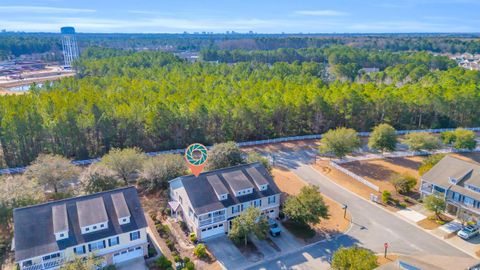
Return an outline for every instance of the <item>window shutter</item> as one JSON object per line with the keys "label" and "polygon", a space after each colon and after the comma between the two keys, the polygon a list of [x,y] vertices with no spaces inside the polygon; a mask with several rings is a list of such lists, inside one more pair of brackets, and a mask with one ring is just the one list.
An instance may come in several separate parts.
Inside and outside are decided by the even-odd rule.
{"label": "window shutter", "polygon": [[119,237],[117,235],[116,240],[117,238],[117,244],[121,243],[119,241]]}
{"label": "window shutter", "polygon": [[106,242],[107,241],[103,240],[103,248],[107,247],[106,246]]}
{"label": "window shutter", "polygon": [[109,246],[112,246],[111,241],[111,239],[108,239],[108,242]]}
{"label": "window shutter", "polygon": [[88,245],[89,252],[93,251],[91,249],[91,244],[88,244]]}
{"label": "window shutter", "polygon": [[85,246],[82,246],[83,253],[86,253],[86,250]]}

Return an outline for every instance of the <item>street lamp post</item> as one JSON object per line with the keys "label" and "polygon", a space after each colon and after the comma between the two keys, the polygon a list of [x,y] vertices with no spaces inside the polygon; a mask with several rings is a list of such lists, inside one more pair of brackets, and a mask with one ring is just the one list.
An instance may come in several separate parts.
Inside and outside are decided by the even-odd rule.
{"label": "street lamp post", "polygon": [[344,220],[346,218],[346,214],[348,206],[345,204],[344,203],[342,208],[344,209]]}

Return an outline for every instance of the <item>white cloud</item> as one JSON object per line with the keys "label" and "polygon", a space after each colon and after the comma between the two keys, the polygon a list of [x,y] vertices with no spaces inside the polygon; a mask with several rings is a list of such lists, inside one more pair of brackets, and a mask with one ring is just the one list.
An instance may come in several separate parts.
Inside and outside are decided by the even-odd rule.
{"label": "white cloud", "polygon": [[300,11],[295,11],[295,14],[299,15],[314,16],[345,16],[349,14],[344,12],[332,10],[298,10]]}
{"label": "white cloud", "polygon": [[93,9],[88,9],[66,8],[52,7],[42,6],[0,6],[0,13],[23,12],[33,13],[46,14],[51,14],[74,13],[93,13],[97,11]]}

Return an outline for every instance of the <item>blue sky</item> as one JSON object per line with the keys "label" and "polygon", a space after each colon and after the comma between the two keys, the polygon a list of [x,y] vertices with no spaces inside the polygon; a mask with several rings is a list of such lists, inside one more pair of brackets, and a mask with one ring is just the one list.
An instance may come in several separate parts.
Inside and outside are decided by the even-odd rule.
{"label": "blue sky", "polygon": [[269,33],[363,33],[406,32],[480,32],[480,0],[316,0],[291,1],[281,0],[225,0],[221,1],[205,0],[184,0],[180,1],[142,0],[117,1],[113,0],[0,0],[0,29],[6,29],[10,31],[49,32],[58,32],[60,27],[66,25],[73,26],[80,32],[180,33],[186,31],[191,33],[205,31],[218,33],[227,31]]}

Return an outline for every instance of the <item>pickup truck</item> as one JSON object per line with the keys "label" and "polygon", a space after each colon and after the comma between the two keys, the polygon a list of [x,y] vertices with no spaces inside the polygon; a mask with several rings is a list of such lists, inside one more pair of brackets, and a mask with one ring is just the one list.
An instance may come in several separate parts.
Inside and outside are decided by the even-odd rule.
{"label": "pickup truck", "polygon": [[271,236],[276,237],[274,236],[279,236],[281,233],[281,229],[277,222],[274,220],[269,218],[268,220],[269,226],[269,232]]}

